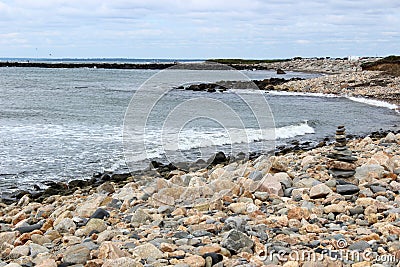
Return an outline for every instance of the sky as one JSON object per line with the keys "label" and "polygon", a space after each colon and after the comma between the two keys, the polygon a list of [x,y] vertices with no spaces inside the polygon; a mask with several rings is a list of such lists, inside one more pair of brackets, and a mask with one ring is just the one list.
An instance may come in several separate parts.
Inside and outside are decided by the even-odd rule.
{"label": "sky", "polygon": [[261,59],[305,57],[387,56],[400,54],[400,0],[192,0],[4,0],[0,0],[0,57],[61,58],[184,58],[193,59],[218,58],[256,58]]}

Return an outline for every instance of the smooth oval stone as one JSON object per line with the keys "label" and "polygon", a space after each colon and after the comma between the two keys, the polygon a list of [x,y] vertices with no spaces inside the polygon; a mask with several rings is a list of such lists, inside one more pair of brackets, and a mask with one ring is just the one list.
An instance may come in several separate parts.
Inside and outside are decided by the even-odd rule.
{"label": "smooth oval stone", "polygon": [[43,225],[43,223],[39,222],[39,223],[32,225],[19,227],[15,229],[17,231],[21,233],[21,234],[26,233],[32,232],[32,231],[40,229]]}

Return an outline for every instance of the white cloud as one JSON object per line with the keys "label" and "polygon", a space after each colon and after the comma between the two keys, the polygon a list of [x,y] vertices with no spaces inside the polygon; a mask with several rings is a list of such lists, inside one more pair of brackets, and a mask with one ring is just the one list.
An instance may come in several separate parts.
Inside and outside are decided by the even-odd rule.
{"label": "white cloud", "polygon": [[[174,57],[224,57],[289,57],[297,55],[306,56],[337,56],[349,54],[373,54],[377,52],[374,44],[379,37],[380,53],[395,53],[393,43],[399,43],[400,5],[399,0],[329,0],[325,1],[315,0],[296,1],[292,0],[256,0],[252,1],[238,0],[153,0],[27,0],[4,1],[0,2],[0,32],[5,33],[9,32],[18,33],[18,37],[10,38],[0,43],[0,56],[18,56],[18,50],[26,53],[26,45],[38,47],[44,51],[51,50],[56,47],[59,53],[66,56],[79,56]],[[74,51],[68,52],[73,45]]]}

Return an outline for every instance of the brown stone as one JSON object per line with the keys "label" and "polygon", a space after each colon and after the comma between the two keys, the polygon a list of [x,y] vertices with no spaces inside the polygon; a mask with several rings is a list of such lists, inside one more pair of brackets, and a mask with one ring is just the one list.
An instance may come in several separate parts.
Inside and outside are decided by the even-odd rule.
{"label": "brown stone", "polygon": [[8,243],[9,246],[10,245],[14,244],[15,241],[17,236],[18,232],[3,232],[1,233],[0,234],[0,252],[6,248]]}
{"label": "brown stone", "polygon": [[306,208],[299,207],[295,207],[288,210],[287,218],[290,220],[291,219],[295,219],[300,220],[304,218],[305,220],[309,219],[310,215],[310,213],[308,209]]}
{"label": "brown stone", "polygon": [[361,238],[359,239],[361,240],[368,241],[366,242],[373,240],[380,240],[380,236],[378,234],[374,233],[373,233],[369,235]]}
{"label": "brown stone", "polygon": [[309,233],[321,233],[322,231],[319,227],[318,225],[312,224],[308,224],[305,226],[305,230]]}
{"label": "brown stone", "polygon": [[27,218],[27,216],[25,212],[23,211],[22,211],[18,213],[13,217],[12,222],[12,224],[15,225],[19,222]]}
{"label": "brown stone", "polygon": [[211,245],[204,246],[199,248],[199,251],[198,251],[200,255],[203,255],[207,253],[218,253],[222,250],[221,249],[220,245],[216,244],[209,244]]}
{"label": "brown stone", "polygon": [[283,197],[283,191],[282,186],[280,182],[277,177],[268,174],[258,183],[256,190],[261,192],[265,192],[279,196]]}
{"label": "brown stone", "polygon": [[58,266],[55,260],[50,258],[51,259],[47,259],[41,262],[40,264],[36,265],[36,267],[56,267]]}
{"label": "brown stone", "polygon": [[176,250],[177,248],[177,246],[173,244],[167,243],[161,243],[160,246],[160,250],[163,252],[172,252]]}
{"label": "brown stone", "polygon": [[205,259],[202,257],[197,255],[193,255],[188,257],[183,260],[183,263],[185,263],[192,267],[201,267],[205,266]]}
{"label": "brown stone", "polygon": [[114,242],[108,241],[104,241],[99,248],[99,251],[98,258],[105,260],[106,259],[117,259],[123,257],[129,256],[130,254],[126,252],[123,251],[114,244]]}
{"label": "brown stone", "polygon": [[[95,259],[88,261],[85,265],[85,267],[99,267],[103,266],[104,261],[101,259]],[[115,267],[117,266],[112,266]]]}
{"label": "brown stone", "polygon": [[357,166],[355,164],[341,161],[330,161],[327,163],[327,167],[330,169],[347,170],[355,170]]}
{"label": "brown stone", "polygon": [[44,232],[45,232],[52,227],[53,227],[54,220],[50,218],[48,218],[44,223],[40,230]]}

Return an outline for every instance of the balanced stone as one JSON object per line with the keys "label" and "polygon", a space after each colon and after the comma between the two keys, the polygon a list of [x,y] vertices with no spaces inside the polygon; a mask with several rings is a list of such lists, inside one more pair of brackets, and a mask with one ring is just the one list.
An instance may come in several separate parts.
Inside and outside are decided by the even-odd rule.
{"label": "balanced stone", "polygon": [[357,158],[353,156],[353,152],[348,148],[347,143],[345,131],[345,127],[341,124],[336,131],[335,139],[336,141],[334,145],[334,151],[327,156],[334,160],[329,162],[328,163],[329,173],[336,178],[347,178],[352,177],[355,173],[355,166],[353,162],[357,161]]}

